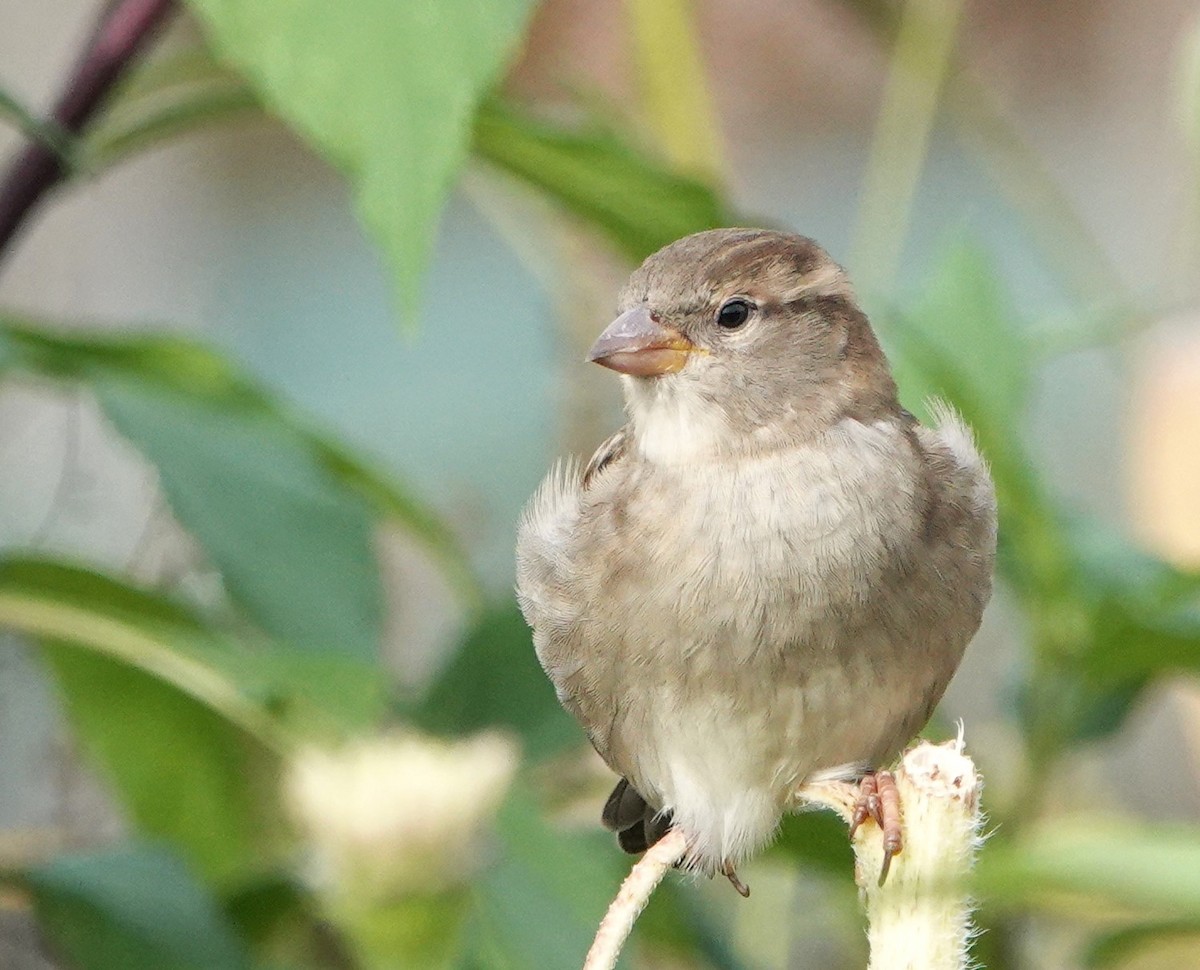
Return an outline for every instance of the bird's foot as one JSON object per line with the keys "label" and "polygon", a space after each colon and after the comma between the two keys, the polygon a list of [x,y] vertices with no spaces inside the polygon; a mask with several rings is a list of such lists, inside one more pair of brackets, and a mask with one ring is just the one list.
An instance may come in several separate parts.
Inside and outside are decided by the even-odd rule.
{"label": "bird's foot", "polygon": [[889,872],[892,858],[900,853],[903,847],[902,828],[899,797],[894,775],[888,771],[879,771],[865,775],[860,783],[860,792],[852,815],[849,835],[852,840],[860,825],[868,818],[873,819],[882,831],[884,853],[878,885],[883,885]]}
{"label": "bird's foot", "polygon": [[744,898],[748,898],[750,894],[750,888],[740,880],[731,861],[725,860],[722,867],[721,872],[729,881],[735,890]]}

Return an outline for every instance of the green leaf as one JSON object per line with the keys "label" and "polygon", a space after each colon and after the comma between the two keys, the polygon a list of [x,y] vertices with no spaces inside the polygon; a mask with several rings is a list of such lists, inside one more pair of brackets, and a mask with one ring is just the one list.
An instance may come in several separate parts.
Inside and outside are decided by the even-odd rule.
{"label": "green leaf", "polygon": [[542,758],[584,740],[583,731],[560,706],[551,684],[536,660],[529,628],[512,602],[486,610],[411,715],[418,726],[433,733],[457,735],[492,727],[509,728],[520,737],[527,757]]}
{"label": "green leaf", "polygon": [[0,563],[0,625],[37,638],[63,697],[65,710],[83,747],[135,823],[143,832],[173,842],[208,879],[227,884],[262,866],[277,848],[273,753],[301,735],[336,736],[376,720],[382,708],[381,675],[376,668],[328,655],[305,655],[264,644],[249,648],[207,631],[179,606],[87,571],[46,561],[2,559]]}
{"label": "green leaf", "polygon": [[440,210],[456,173],[468,152],[474,107],[499,76],[518,43],[532,0],[449,0],[409,3],[386,0],[328,3],[323,0],[189,0],[220,54],[244,74],[265,102],[352,180],[361,219],[383,248],[395,271],[401,306],[410,311],[415,304],[419,281],[428,259]]}
{"label": "green leaf", "polygon": [[242,944],[213,901],[182,862],[170,852],[154,845],[136,844],[94,853],[60,857],[48,864],[25,872],[22,881],[31,892],[40,927],[57,951],[81,970],[248,970],[251,964]]}
{"label": "green leaf", "polygon": [[330,929],[328,919],[311,892],[289,874],[269,873],[242,885],[224,898],[224,908],[239,935],[246,940],[256,958],[258,966],[285,967],[296,970],[326,970],[330,967],[348,967],[353,965],[344,940]]}
{"label": "green leaf", "polygon": [[423,970],[459,970],[465,945],[464,928],[471,897],[463,888],[450,891],[404,895],[393,900],[366,906],[355,906],[335,903],[330,907],[329,916],[342,932],[347,949],[353,953],[351,965],[368,970],[388,970],[411,967]]}
{"label": "green leaf", "polygon": [[161,484],[175,514],[197,537],[220,568],[230,593],[269,632],[297,645],[370,657],[377,651],[382,620],[379,581],[372,540],[372,518],[365,502],[349,491],[323,466],[315,449],[298,436],[286,434],[274,416],[265,410],[235,409],[145,381],[141,375],[95,375],[90,382],[103,409],[121,433],[135,443],[159,470]]}
{"label": "green leaf", "polygon": [[831,811],[809,810],[784,817],[779,836],[770,851],[788,857],[807,870],[816,870],[843,878],[853,873],[854,861],[846,824]]}
{"label": "green leaf", "polygon": [[555,967],[581,964],[601,919],[624,874],[624,858],[607,838],[592,838],[556,830],[543,823],[536,801],[527,793],[517,789],[502,808],[497,827],[501,845],[499,860],[478,880],[473,945],[477,964],[490,970],[523,970],[530,967]]}
{"label": "green leaf", "polygon": [[725,927],[719,925],[708,912],[694,885],[670,873],[656,890],[649,904],[638,920],[636,929],[640,939],[647,945],[669,953],[689,966],[700,965],[717,970],[747,970],[746,964],[739,957]]}
{"label": "green leaf", "polygon": [[551,125],[510,104],[494,98],[481,105],[475,121],[474,150],[480,158],[530,184],[604,233],[621,253],[638,262],[663,246],[690,233],[731,224],[734,220],[711,187],[673,172],[660,161],[630,146],[613,133],[597,128],[578,132]]}
{"label": "green leaf", "polygon": [[149,836],[172,842],[209,881],[227,884],[264,860],[273,813],[268,807],[269,786],[253,784],[255,778],[269,778],[275,773],[271,757],[243,732],[204,705],[149,674],[101,655],[47,640],[41,650],[65,701],[66,713],[87,754],[113,786],[138,829]]}
{"label": "green leaf", "polygon": [[1015,313],[986,252],[968,239],[949,245],[916,303],[901,315],[900,323],[890,333],[900,348],[899,373],[902,394],[917,411],[923,409],[924,398],[936,394],[948,399],[992,446],[1017,435],[1025,412],[1030,366],[1029,352],[1015,322]]}
{"label": "green leaf", "polygon": [[1200,574],[1182,571],[1136,548],[1104,525],[1092,521],[1075,523],[1072,530],[1073,547],[1094,606],[1094,633],[1086,653],[1079,660],[1092,685],[1133,694],[1159,674],[1200,671]]}
{"label": "green leaf", "polygon": [[240,77],[218,64],[207,44],[199,43],[136,63],[105,104],[105,110],[75,148],[71,176],[93,178],[102,170],[163,142],[212,124],[255,113],[261,115],[261,105]]}
{"label": "green leaf", "polygon": [[7,91],[0,89],[0,120],[8,120],[27,137],[40,142],[53,151],[65,165],[70,166],[75,148],[74,141],[71,134],[55,123],[42,120]]}
{"label": "green leaf", "polygon": [[1200,946],[1200,919],[1183,919],[1151,922],[1128,927],[1099,936],[1090,943],[1082,959],[1082,965],[1090,970],[1122,966],[1134,955],[1156,944],[1180,940],[1191,941],[1191,952],[1195,953]]}
{"label": "green leaf", "polygon": [[[268,642],[238,643],[204,627],[197,618],[170,600],[136,589],[86,569],[59,562],[11,556],[0,558],[0,625],[36,638],[69,644],[138,669],[184,693],[272,748],[282,745],[282,734],[295,733],[327,738],[363,729],[377,721],[384,707],[382,676],[377,666],[337,655],[298,653]],[[120,697],[112,697],[111,704],[120,705]]]}
{"label": "green leaf", "polygon": [[0,364],[54,378],[81,381],[92,389],[114,424],[157,465],[165,492],[177,517],[199,539],[223,574],[230,593],[269,633],[289,643],[366,657],[376,654],[382,609],[372,527],[380,517],[393,518],[429,549],[466,594],[474,596],[474,582],[464,553],[444,525],[415,498],[310,429],[214,352],[182,338],[155,336],[119,337],[70,336],[10,323],[1,330],[9,353],[0,355]]}
{"label": "green leaf", "polygon": [[1200,829],[1193,827],[1157,827],[1120,823],[1103,823],[1060,818],[1017,845],[996,845],[981,855],[977,871],[977,889],[992,902],[1025,908],[1031,905],[1085,906],[1094,910],[1101,902],[1137,909],[1160,916],[1200,918]]}
{"label": "green leaf", "polygon": [[253,94],[242,86],[218,86],[195,93],[187,92],[173,100],[155,107],[118,125],[108,122],[100,129],[90,133],[82,151],[79,168],[90,176],[170,139],[197,131],[204,127],[261,112],[261,106]]}

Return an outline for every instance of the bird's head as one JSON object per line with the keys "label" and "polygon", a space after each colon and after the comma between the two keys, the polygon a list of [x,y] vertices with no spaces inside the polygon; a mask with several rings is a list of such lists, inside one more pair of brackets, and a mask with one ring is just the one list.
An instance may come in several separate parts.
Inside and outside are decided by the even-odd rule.
{"label": "bird's head", "polygon": [[633,273],[621,296],[618,316],[593,345],[588,359],[622,373],[636,434],[678,437],[682,454],[692,450],[739,451],[812,436],[847,415],[867,419],[898,408],[894,384],[886,360],[842,270],[816,242],[801,236],[759,229],[720,229],[687,236],[652,255]]}

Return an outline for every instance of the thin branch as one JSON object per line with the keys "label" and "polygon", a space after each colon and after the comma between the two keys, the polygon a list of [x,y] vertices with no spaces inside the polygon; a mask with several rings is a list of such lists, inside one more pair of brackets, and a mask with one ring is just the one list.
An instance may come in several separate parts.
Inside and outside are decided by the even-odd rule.
{"label": "thin branch", "polygon": [[686,838],[680,829],[672,829],[661,839],[634,865],[601,923],[582,970],[613,970],[636,920],[667,871],[684,856],[687,847]]}
{"label": "thin branch", "polygon": [[[53,125],[70,136],[78,135],[84,130],[106,98],[176,5],[175,0],[116,0],[102,15],[76,68],[67,82],[52,114]],[[0,186],[0,259],[31,212],[41,200],[68,173],[63,159],[41,139],[27,145],[13,160]]]}

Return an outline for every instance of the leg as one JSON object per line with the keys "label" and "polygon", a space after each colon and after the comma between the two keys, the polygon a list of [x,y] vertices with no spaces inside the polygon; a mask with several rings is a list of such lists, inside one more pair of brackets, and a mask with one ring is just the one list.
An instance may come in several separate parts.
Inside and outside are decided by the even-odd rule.
{"label": "leg", "polygon": [[879,881],[882,886],[889,872],[892,858],[901,852],[903,845],[900,806],[894,775],[888,771],[879,771],[865,775],[860,784],[860,793],[851,820],[850,837],[853,838],[859,827],[868,817],[874,820],[883,833],[884,856]]}

